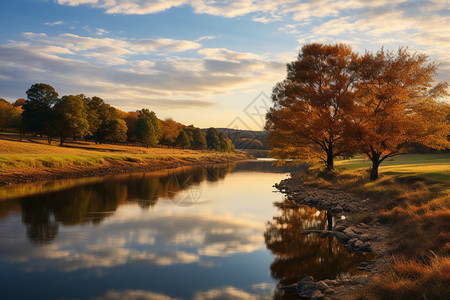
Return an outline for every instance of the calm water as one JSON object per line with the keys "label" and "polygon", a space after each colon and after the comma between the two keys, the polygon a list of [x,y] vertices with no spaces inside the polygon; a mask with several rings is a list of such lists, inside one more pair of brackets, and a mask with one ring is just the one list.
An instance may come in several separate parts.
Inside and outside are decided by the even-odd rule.
{"label": "calm water", "polygon": [[218,166],[190,168],[151,173],[40,183],[0,188],[0,291],[0,299],[289,299],[294,296],[278,291],[277,286],[294,283],[307,274],[319,279],[342,277],[354,273],[360,262],[368,259],[360,254],[348,253],[336,240],[302,235],[304,229],[325,228],[325,213],[309,207],[293,205],[271,186],[287,176],[289,170],[271,167],[271,162],[260,161]]}

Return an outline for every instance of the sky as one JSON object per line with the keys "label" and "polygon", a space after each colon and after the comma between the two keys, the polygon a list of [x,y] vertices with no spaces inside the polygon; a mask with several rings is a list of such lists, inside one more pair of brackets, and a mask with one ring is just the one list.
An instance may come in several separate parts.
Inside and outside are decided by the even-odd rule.
{"label": "sky", "polygon": [[273,86],[286,77],[286,64],[295,60],[301,47],[310,42],[350,44],[356,52],[376,51],[383,47],[395,51],[401,46],[408,46],[410,51],[424,53],[439,65],[437,80],[450,82],[450,0],[349,0],[345,1],[325,0],[80,0],[0,0],[0,97],[10,101],[26,97],[26,90],[36,83],[51,84],[60,95],[81,94],[101,97],[108,103],[124,111],[133,111],[144,108],[152,109],[160,119],[171,118],[187,125],[191,124],[203,128],[212,126],[259,130],[263,128],[265,110],[271,106],[270,95]]}

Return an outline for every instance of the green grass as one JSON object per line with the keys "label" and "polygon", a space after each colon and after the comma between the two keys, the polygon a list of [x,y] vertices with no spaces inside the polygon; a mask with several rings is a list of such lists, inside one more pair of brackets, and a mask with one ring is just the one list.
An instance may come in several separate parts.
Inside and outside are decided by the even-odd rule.
{"label": "green grass", "polygon": [[59,154],[55,154],[51,155],[47,154],[0,154],[0,169],[5,170],[13,169],[38,168],[42,167],[49,168],[54,168],[70,166],[100,165],[104,163],[104,158],[100,156],[85,156],[81,155]]}

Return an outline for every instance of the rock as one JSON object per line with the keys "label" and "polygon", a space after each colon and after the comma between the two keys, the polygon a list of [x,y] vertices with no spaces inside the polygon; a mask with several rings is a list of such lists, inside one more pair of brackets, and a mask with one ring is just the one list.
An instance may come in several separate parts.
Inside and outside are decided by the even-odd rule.
{"label": "rock", "polygon": [[358,235],[362,234],[363,232],[364,231],[360,228],[353,227],[353,232]]}
{"label": "rock", "polygon": [[360,240],[359,240],[355,242],[354,249],[361,251],[371,252],[372,251],[372,247],[370,243],[368,242],[363,242]]}
{"label": "rock", "polygon": [[346,228],[343,232],[348,236],[352,237],[356,235],[356,234],[353,229],[355,228],[353,226],[349,226],[351,227]]}
{"label": "rock", "polygon": [[351,238],[348,242],[348,247],[352,249],[355,247],[355,243],[359,240],[356,238]]}
{"label": "rock", "polygon": [[371,240],[371,236],[368,234],[363,234],[358,238],[361,240],[365,242]]}
{"label": "rock", "polygon": [[354,248],[358,249],[365,244],[360,240],[358,240],[360,239],[356,240],[354,244]]}
{"label": "rock", "polygon": [[335,286],[339,283],[338,282],[337,280],[332,280],[328,279],[321,281],[329,286]]}
{"label": "rock", "polygon": [[337,226],[333,229],[336,231],[343,232],[346,228],[346,226],[342,225],[338,225],[340,226]]}
{"label": "rock", "polygon": [[297,284],[293,284],[291,285],[279,287],[281,288],[279,289],[292,291],[297,291]]}
{"label": "rock", "polygon": [[301,297],[307,298],[311,298],[313,293],[315,290],[314,286],[312,285],[307,285],[302,288],[303,289],[298,290],[299,294],[297,294]]}
{"label": "rock", "polygon": [[333,294],[337,292],[333,289],[328,287],[328,288],[323,291],[323,293],[328,294]]}
{"label": "rock", "polygon": [[368,282],[369,280],[370,279],[366,276],[354,276],[356,277],[352,277],[352,282],[355,284],[364,284]]}
{"label": "rock", "polygon": [[323,299],[324,297],[323,293],[319,290],[315,290],[311,295],[311,300],[316,300]]}
{"label": "rock", "polygon": [[336,237],[340,242],[344,243],[348,241],[350,237],[345,234],[341,232],[336,232],[336,231],[331,234]]}
{"label": "rock", "polygon": [[301,289],[306,285],[312,284],[314,282],[314,278],[312,276],[308,276],[306,277],[305,277],[297,283],[297,288],[300,289]]}
{"label": "rock", "polygon": [[329,288],[327,284],[322,281],[320,281],[315,284],[315,288],[320,290],[323,291],[328,288]]}

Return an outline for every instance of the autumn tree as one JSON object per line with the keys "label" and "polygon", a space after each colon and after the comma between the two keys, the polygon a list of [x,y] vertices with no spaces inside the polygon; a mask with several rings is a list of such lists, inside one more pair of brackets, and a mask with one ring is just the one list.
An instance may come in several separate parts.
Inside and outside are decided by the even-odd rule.
{"label": "autumn tree", "polygon": [[176,145],[184,149],[189,148],[191,147],[191,143],[189,138],[188,135],[185,130],[181,130],[179,134],[176,139]]}
{"label": "autumn tree", "polygon": [[52,86],[43,83],[39,83],[31,86],[26,92],[27,96],[26,104],[23,105],[23,110],[22,119],[26,130],[32,132],[39,134],[46,134],[50,145],[55,128],[54,123],[54,119],[52,109],[54,105],[58,100],[58,94]]}
{"label": "autumn tree", "polygon": [[90,126],[90,136],[94,139],[95,143],[114,142],[124,142],[127,138],[127,126],[125,121],[120,117],[126,113],[120,111],[108,104],[104,102],[104,100],[99,97],[93,96],[95,97],[90,98],[83,95],[79,95],[86,104],[88,108],[87,113],[87,119]]}
{"label": "autumn tree", "polygon": [[10,112],[12,110],[13,106],[13,105],[4,99],[0,98],[0,129],[3,129],[7,127],[7,123]]}
{"label": "autumn tree", "polygon": [[13,106],[17,107],[21,107],[26,104],[26,100],[22,98],[20,98],[16,100],[13,104]]}
{"label": "autumn tree", "polygon": [[421,54],[412,54],[405,48],[401,48],[395,53],[386,51],[382,49],[376,53],[367,53],[361,57],[358,63],[357,109],[357,115],[354,120],[354,135],[358,150],[372,160],[372,167],[370,177],[372,181],[378,179],[378,168],[381,163],[388,158],[403,152],[407,143],[419,143],[432,148],[442,149],[450,145],[447,137],[450,133],[450,122],[446,118],[450,111],[448,103],[438,101],[446,95],[447,82],[439,83],[433,86],[434,79],[436,75],[437,66],[428,60],[428,56]]}
{"label": "autumn tree", "polygon": [[206,149],[207,147],[206,135],[205,134],[200,128],[194,128],[193,131],[193,142],[191,146],[193,149],[202,150]]}
{"label": "autumn tree", "polygon": [[138,111],[134,111],[132,112],[128,112],[128,114],[123,118],[126,124],[127,128],[127,142],[130,143],[134,143],[137,141],[136,132],[136,126],[139,114],[139,112]]}
{"label": "autumn tree", "polygon": [[87,107],[85,103],[81,97],[72,95],[67,96],[63,96],[60,101],[55,104],[54,111],[57,127],[56,125],[56,130],[59,135],[60,139],[60,145],[62,146],[66,138],[70,136],[71,137],[78,136],[83,137],[87,133],[89,128],[89,124],[87,118]]}
{"label": "autumn tree", "polygon": [[220,147],[219,131],[215,128],[212,127],[207,130],[206,138],[207,142],[207,148],[210,150],[218,150]]}
{"label": "autumn tree", "polygon": [[19,133],[19,139],[20,143],[22,141],[23,131],[24,131],[22,119],[22,115],[23,111],[22,106],[14,106],[13,104],[13,108],[10,110],[7,121],[7,126],[8,128],[17,130]]}
{"label": "autumn tree", "polygon": [[346,137],[346,130],[353,108],[355,80],[354,62],[357,56],[348,45],[339,44],[329,45],[314,43],[302,47],[297,60],[287,65],[287,78],[273,87],[272,100],[274,105],[266,115],[266,128],[269,132],[268,142],[273,148],[271,155],[280,158],[300,158],[308,160],[319,159],[325,163],[326,168],[330,170],[334,168],[334,158],[350,151]]}
{"label": "autumn tree", "polygon": [[161,134],[158,120],[154,112],[147,109],[141,109],[136,125],[136,135],[139,141],[144,144],[147,148],[151,146],[153,147],[157,145],[159,141],[160,134]]}
{"label": "autumn tree", "polygon": [[207,130],[206,137],[207,145],[207,149],[225,152],[231,152],[235,150],[235,147],[233,143],[226,135],[215,128],[212,127]]}
{"label": "autumn tree", "polygon": [[175,121],[174,120],[169,118],[170,119],[165,119],[164,121],[160,121],[161,135],[160,143],[163,145],[170,146],[175,146],[176,144],[176,140],[178,136],[183,128],[183,124],[180,123]]}

